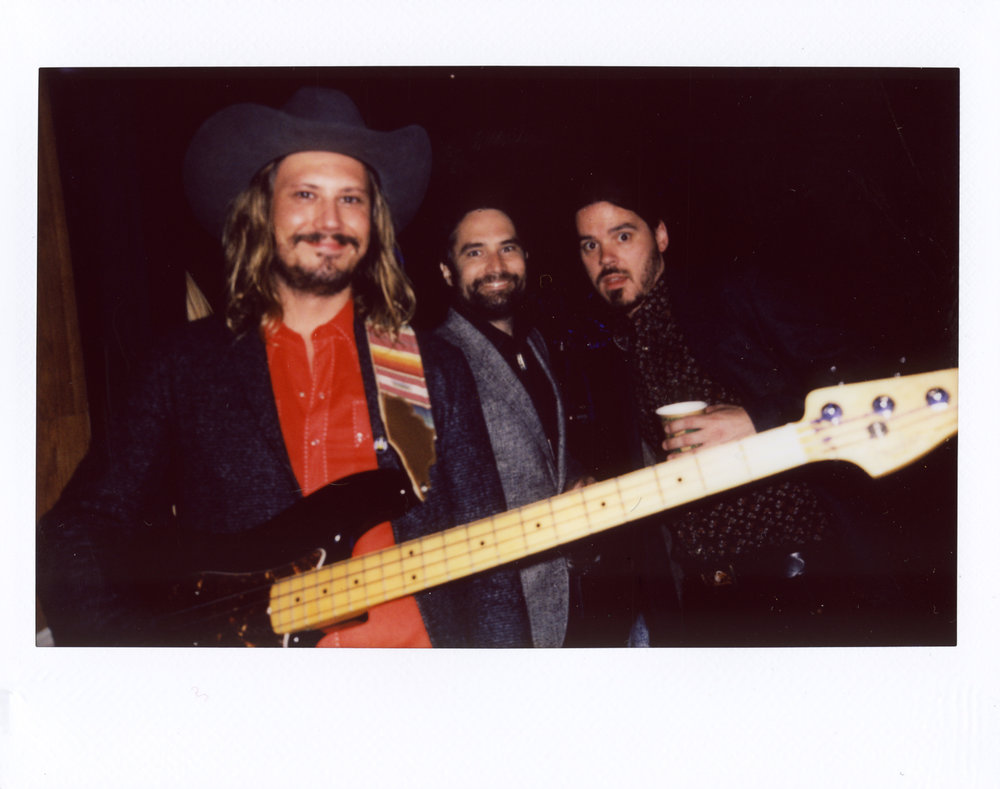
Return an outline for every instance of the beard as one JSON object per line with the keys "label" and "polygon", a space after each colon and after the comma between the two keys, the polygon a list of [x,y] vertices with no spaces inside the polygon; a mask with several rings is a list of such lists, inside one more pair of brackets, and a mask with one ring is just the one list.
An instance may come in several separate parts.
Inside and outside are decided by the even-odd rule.
{"label": "beard", "polygon": [[[630,302],[626,302],[624,288],[617,288],[619,289],[608,291],[599,291],[604,295],[606,300],[611,307],[615,309],[625,309],[632,305]],[[621,269],[611,268],[603,269],[598,279],[597,285],[607,276],[618,274],[627,274],[627,272]]]}
{"label": "beard", "polygon": [[[509,319],[525,300],[526,286],[524,278],[508,273],[490,275],[474,280],[468,289],[459,294],[466,310],[472,314],[487,320]],[[510,281],[514,283],[514,287],[508,290],[497,292],[483,291],[481,286],[498,281]]]}
{"label": "beard", "polygon": [[[614,310],[630,313],[640,306],[656,284],[662,271],[662,259],[658,252],[654,252],[647,260],[635,279],[627,269],[610,266],[601,271],[595,284],[601,294]],[[615,274],[623,274],[629,277],[636,285],[636,291],[634,296],[626,298],[626,288],[619,288],[609,291],[601,291],[599,287],[602,280],[606,277]]]}
{"label": "beard", "polygon": [[[298,292],[319,296],[332,296],[341,293],[354,282],[356,274],[365,260],[348,269],[337,268],[335,257],[325,255],[320,257],[318,264],[311,268],[306,268],[295,259],[290,263],[275,253],[272,266],[273,273],[282,279],[289,288]],[[337,238],[341,243],[353,245],[357,250],[360,246],[355,239],[345,236]],[[296,244],[301,240],[310,240],[314,236],[296,236],[294,240]]]}

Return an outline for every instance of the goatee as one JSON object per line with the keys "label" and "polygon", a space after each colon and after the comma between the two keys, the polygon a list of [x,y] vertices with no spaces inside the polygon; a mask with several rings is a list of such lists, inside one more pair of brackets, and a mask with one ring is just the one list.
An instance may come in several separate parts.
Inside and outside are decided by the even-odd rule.
{"label": "goatee", "polygon": [[310,270],[305,269],[298,264],[289,264],[276,254],[273,261],[273,270],[276,276],[280,277],[289,288],[298,292],[321,296],[331,296],[339,294],[352,284],[357,268],[346,270],[339,269],[333,265],[333,259],[329,257],[322,257],[320,266]]}

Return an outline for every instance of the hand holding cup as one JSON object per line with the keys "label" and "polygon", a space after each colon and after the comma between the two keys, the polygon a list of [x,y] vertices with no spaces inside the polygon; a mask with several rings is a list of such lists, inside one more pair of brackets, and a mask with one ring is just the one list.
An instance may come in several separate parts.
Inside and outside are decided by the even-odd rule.
{"label": "hand holding cup", "polygon": [[[691,433],[698,432],[699,428],[685,428],[683,424],[675,426],[675,423],[684,418],[705,413],[708,406],[704,401],[686,401],[662,406],[656,409],[656,414],[660,417],[667,440],[673,439]],[[668,455],[689,451],[701,445],[693,443],[679,447],[668,449]],[[667,448],[666,441],[663,448]]]}
{"label": "hand holding cup", "polygon": [[[663,422],[666,436],[662,446],[667,452],[669,458],[684,452],[693,451],[744,438],[754,434],[756,430],[746,410],[739,406],[724,404],[707,406],[701,401],[671,404],[657,409],[657,413]],[[696,439],[688,436],[693,433],[698,433]]]}

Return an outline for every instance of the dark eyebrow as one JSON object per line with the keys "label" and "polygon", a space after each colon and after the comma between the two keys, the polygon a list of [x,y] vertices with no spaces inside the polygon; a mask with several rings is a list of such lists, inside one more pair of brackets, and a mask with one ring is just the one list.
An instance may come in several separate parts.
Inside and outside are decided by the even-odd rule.
{"label": "dark eyebrow", "polygon": [[[612,234],[620,231],[624,229],[630,229],[638,232],[638,226],[631,222],[623,222],[605,231],[608,234]],[[596,240],[596,237],[592,235],[588,235],[580,234],[578,237],[580,241],[589,240]]]}
{"label": "dark eyebrow", "polygon": [[[459,249],[457,254],[460,255],[471,249],[483,248],[486,244],[476,241],[478,242],[468,242]],[[520,247],[523,246],[517,237],[512,237],[499,242],[498,246],[503,246],[511,244],[515,244]]]}

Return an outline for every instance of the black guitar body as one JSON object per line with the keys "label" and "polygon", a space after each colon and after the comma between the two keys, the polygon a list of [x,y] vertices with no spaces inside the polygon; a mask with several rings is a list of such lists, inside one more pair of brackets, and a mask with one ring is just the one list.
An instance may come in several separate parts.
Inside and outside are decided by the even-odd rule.
{"label": "black guitar body", "polygon": [[322,632],[295,634],[288,639],[273,633],[268,616],[269,590],[274,582],[291,575],[316,568],[328,560],[335,561],[350,555],[350,545],[345,545],[346,550],[333,556],[320,548],[296,561],[277,568],[259,571],[235,572],[206,571],[185,577],[171,585],[167,598],[171,611],[156,617],[155,637],[161,645],[175,646],[314,646],[322,636]]}
{"label": "black guitar body", "polygon": [[[143,627],[145,644],[162,646],[314,646],[323,632],[299,633],[287,637],[273,633],[268,614],[270,588],[277,580],[349,557],[358,538],[373,526],[401,515],[416,501],[407,476],[399,471],[377,470],[354,475],[325,486],[271,520],[247,532],[226,535],[194,534],[174,531],[166,537],[159,555],[166,558],[158,570],[129,585],[142,588],[150,614]],[[170,576],[163,584],[153,581],[151,575]]]}

